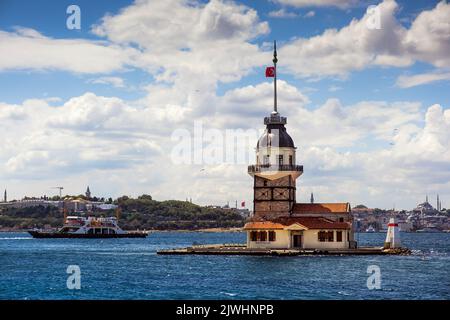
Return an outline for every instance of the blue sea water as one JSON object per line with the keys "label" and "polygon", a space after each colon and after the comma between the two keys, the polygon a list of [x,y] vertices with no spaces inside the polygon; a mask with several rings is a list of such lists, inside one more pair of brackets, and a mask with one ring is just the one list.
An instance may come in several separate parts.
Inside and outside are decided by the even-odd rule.
{"label": "blue sea water", "polygon": [[[34,239],[25,233],[0,233],[0,299],[450,299],[450,233],[401,233],[403,244],[414,250],[412,256],[308,256],[286,257],[242,256],[203,256],[191,255],[177,256],[157,255],[156,251],[164,248],[183,247],[195,244],[246,242],[244,233],[157,232],[144,239]],[[81,272],[81,290],[69,290],[66,285],[68,265],[79,265]],[[367,267],[375,264],[381,269],[381,289],[369,290],[367,286]],[[359,245],[382,245],[385,235],[381,233],[358,234]]]}

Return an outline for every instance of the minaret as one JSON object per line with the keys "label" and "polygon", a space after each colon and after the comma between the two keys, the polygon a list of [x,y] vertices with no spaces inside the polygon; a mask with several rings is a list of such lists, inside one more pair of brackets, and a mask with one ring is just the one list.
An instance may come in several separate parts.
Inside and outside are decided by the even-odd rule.
{"label": "minaret", "polygon": [[85,194],[87,199],[90,199],[91,197],[91,192],[89,186],[87,186],[87,189]]}
{"label": "minaret", "polygon": [[439,194],[437,194],[437,204],[436,208],[439,212],[440,210],[440,205]]}
{"label": "minaret", "polygon": [[311,194],[310,203],[313,204],[314,202],[314,196],[312,192]]}
{"label": "minaret", "polygon": [[264,122],[266,129],[264,133],[258,141],[256,149],[256,165],[252,165],[248,167],[248,173],[254,178],[254,217],[258,219],[269,219],[284,216],[291,216],[295,202],[296,192],[296,180],[303,172],[303,166],[295,165],[296,148],[292,139],[287,132],[285,126],[288,118],[279,116],[277,102],[277,78],[276,65],[278,61],[276,47],[276,43],[274,42],[273,62],[274,66],[274,108],[269,117],[264,117]]}
{"label": "minaret", "polygon": [[5,188],[4,195],[4,201],[6,204],[7,200],[7,191]]}

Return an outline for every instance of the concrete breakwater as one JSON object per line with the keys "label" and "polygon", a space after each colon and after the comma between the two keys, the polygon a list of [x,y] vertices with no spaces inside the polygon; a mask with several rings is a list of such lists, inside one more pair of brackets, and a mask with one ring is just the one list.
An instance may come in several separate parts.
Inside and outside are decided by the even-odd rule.
{"label": "concrete breakwater", "polygon": [[258,249],[248,248],[242,244],[217,244],[213,245],[197,245],[184,248],[164,249],[157,252],[158,254],[165,255],[183,255],[187,254],[210,255],[261,255],[284,256],[315,255],[408,255],[412,252],[407,248],[385,249],[381,247],[362,247],[355,249],[339,249],[333,250],[329,249],[325,250],[311,249]]}

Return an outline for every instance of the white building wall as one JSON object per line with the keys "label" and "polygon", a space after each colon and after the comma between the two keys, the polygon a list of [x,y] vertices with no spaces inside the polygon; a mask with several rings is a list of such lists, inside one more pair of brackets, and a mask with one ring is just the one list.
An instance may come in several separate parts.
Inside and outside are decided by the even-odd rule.
{"label": "white building wall", "polygon": [[[251,237],[250,236],[250,232],[252,231],[247,231],[247,247],[257,249],[257,248],[264,249],[268,248],[269,249],[284,249],[289,248],[290,244],[290,240],[289,231],[283,230],[274,230],[276,234],[276,241],[250,241]],[[261,230],[259,231],[263,231],[265,230]]]}
{"label": "white building wall", "polygon": [[326,242],[319,242],[318,235],[319,231],[332,231],[330,230],[307,230],[303,232],[303,248],[306,249],[348,249],[349,245],[347,237],[347,230],[342,230],[342,242],[337,242],[336,230],[334,230],[334,241],[332,242],[324,241]]}
{"label": "white building wall", "polygon": [[[332,242],[324,241],[326,242],[320,242],[318,238],[318,231],[332,231],[330,230],[307,230],[301,231],[279,230],[275,230],[276,234],[276,241],[250,241],[251,238],[250,233],[252,231],[247,231],[247,247],[254,249],[289,249],[292,247],[292,243],[291,238],[293,233],[298,234],[302,234],[302,249],[348,249],[349,247],[348,239],[347,234],[348,230],[342,230],[342,242],[337,242],[336,230],[333,230],[334,234],[334,241]],[[257,230],[260,231],[265,231],[263,230]]]}
{"label": "white building wall", "polygon": [[293,159],[292,164],[294,165],[296,164],[295,153],[295,148],[281,147],[282,148],[274,147],[260,147],[258,151],[257,149],[256,155],[257,159],[257,164],[264,164],[264,157],[268,155],[269,155],[269,162],[273,165],[278,164],[278,155],[283,155],[283,164],[288,165],[289,163],[289,155],[292,155]]}

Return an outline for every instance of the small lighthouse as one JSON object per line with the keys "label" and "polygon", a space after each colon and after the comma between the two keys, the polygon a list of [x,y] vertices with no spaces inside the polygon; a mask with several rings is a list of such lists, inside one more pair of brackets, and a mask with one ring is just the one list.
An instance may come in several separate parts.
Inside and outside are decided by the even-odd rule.
{"label": "small lighthouse", "polygon": [[388,229],[386,239],[384,244],[384,248],[387,249],[400,248],[401,246],[399,228],[395,218],[390,218],[390,220],[388,224]]}

